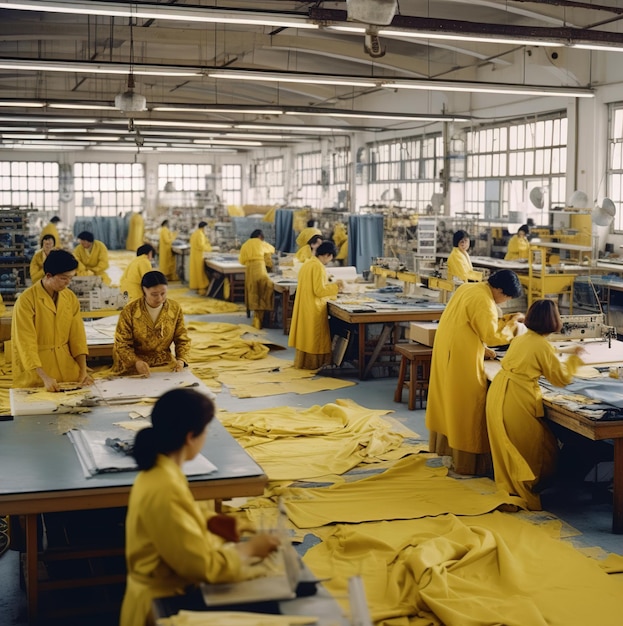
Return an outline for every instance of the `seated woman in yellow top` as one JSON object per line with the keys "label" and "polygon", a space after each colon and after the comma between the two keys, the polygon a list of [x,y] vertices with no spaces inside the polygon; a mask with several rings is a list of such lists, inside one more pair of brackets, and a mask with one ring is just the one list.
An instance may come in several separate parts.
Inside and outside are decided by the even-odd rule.
{"label": "seated woman in yellow top", "polygon": [[86,231],[82,231],[77,236],[79,244],[75,249],[73,253],[79,263],[77,276],[98,276],[102,278],[104,284],[109,285],[111,281],[105,270],[109,268],[108,250],[105,244],[99,240],[95,240],[93,233]]}
{"label": "seated woman in yellow top", "polygon": [[[128,303],[120,313],[115,333],[115,340],[113,350],[113,370],[119,373],[149,376],[151,367],[164,366],[171,366],[174,371],[180,371],[187,365],[190,348],[190,342],[185,325],[183,312],[178,302],[167,300],[167,279],[160,271],[150,271],[143,275],[141,282],[143,297]],[[171,344],[175,349],[175,356],[171,351]]]}
{"label": "seated woman in yellow top", "polygon": [[140,430],[136,435],[132,452],[140,471],[131,490],[126,520],[126,542],[127,582],[121,610],[120,626],[145,626],[154,622],[150,618],[153,598],[182,594],[202,582],[223,583],[244,579],[246,570],[243,566],[246,561],[262,559],[279,547],[279,539],[274,535],[259,533],[250,537],[248,541],[239,542],[241,529],[234,518],[211,514],[201,509],[190,490],[182,466],[199,454],[205,443],[208,426],[215,413],[214,403],[207,396],[193,389],[174,389],[163,394],[156,403],[151,414],[151,426]]}
{"label": "seated woman in yellow top", "polygon": [[503,260],[527,260],[529,256],[530,244],[528,238],[527,238],[530,233],[529,225],[522,225],[518,230],[517,234],[510,239],[507,252]]}
{"label": "seated woman in yellow top", "polygon": [[120,280],[120,291],[127,292],[129,301],[143,297],[143,293],[141,283],[143,275],[152,269],[152,261],[156,253],[155,248],[150,244],[143,244],[136,251],[136,258],[131,261],[124,271]]}
{"label": "seated woman in yellow top", "polygon": [[317,249],[323,240],[320,235],[314,234],[310,239],[305,246],[301,247],[295,254],[295,258],[302,263],[308,259],[314,256]]}
{"label": "seated woman in yellow top", "polygon": [[43,278],[45,274],[43,267],[50,251],[56,247],[56,241],[53,234],[45,234],[41,240],[41,248],[33,256],[30,263],[30,276],[33,284]]}
{"label": "seated woman in yellow top", "polygon": [[468,252],[470,245],[470,238],[468,233],[463,230],[457,230],[453,236],[453,248],[447,260],[447,272],[449,280],[457,279],[463,282],[474,281],[480,281],[482,278],[482,272],[474,271]]}

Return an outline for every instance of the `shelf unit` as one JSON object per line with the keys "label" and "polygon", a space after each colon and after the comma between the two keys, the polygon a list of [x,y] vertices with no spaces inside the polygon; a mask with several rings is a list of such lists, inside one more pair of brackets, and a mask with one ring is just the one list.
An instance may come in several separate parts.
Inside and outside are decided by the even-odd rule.
{"label": "shelf unit", "polygon": [[4,301],[14,301],[18,293],[26,287],[26,279],[28,275],[29,261],[25,254],[25,242],[29,235],[28,224],[28,211],[13,207],[0,207],[0,293]]}

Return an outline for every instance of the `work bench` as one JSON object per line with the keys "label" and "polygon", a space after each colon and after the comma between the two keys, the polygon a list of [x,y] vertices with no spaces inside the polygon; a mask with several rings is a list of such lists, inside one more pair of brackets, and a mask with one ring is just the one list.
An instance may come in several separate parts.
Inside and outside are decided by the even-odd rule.
{"label": "work bench", "polygon": [[[204,261],[206,272],[210,280],[207,290],[207,296],[215,298],[227,299],[231,302],[237,301],[240,302],[245,300],[245,266],[238,262],[238,254],[210,253],[204,253]],[[229,281],[229,293],[227,298],[225,296],[225,281]]]}

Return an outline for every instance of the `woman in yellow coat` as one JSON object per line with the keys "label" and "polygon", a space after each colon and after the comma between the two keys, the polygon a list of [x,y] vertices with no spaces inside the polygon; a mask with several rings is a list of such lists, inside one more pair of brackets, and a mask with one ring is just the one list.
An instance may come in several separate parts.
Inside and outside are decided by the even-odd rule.
{"label": "woman in yellow coat", "polygon": [[[122,310],[116,327],[113,353],[114,369],[117,373],[150,376],[150,367],[169,366],[175,371],[180,371],[187,366],[190,349],[190,342],[185,325],[183,311],[178,303],[167,299],[167,278],[159,271],[149,271],[142,276],[141,285],[144,296],[129,303]],[[173,344],[175,353],[170,350]]]}
{"label": "woman in yellow coat", "polygon": [[524,316],[514,315],[499,321],[497,305],[521,295],[522,291],[518,276],[510,270],[502,270],[490,276],[488,282],[463,284],[459,286],[452,296],[441,317],[434,341],[426,413],[426,424],[429,431],[429,446],[431,451],[443,456],[449,455],[453,457],[454,470],[461,474],[485,474],[490,468],[489,445],[486,429],[485,406],[487,387],[487,379],[484,369],[485,345],[508,345],[516,330],[516,322]]}
{"label": "woman in yellow coat", "polygon": [[314,234],[310,239],[305,246],[299,248],[295,254],[295,257],[299,262],[304,263],[307,259],[312,258],[315,254],[317,248],[323,241],[322,237],[318,234]]}
{"label": "woman in yellow coat", "polygon": [[105,270],[109,268],[108,250],[103,242],[94,239],[93,233],[87,231],[83,231],[76,236],[80,244],[74,249],[73,253],[79,263],[77,276],[88,276],[92,275],[101,277],[104,284],[109,285],[111,281]]}
{"label": "woman in yellow coat", "polygon": [[208,425],[214,415],[214,405],[206,395],[191,389],[175,389],[162,395],[156,403],[151,414],[152,425],[139,431],[136,435],[132,453],[140,470],[131,490],[125,526],[126,545],[127,582],[121,610],[120,626],[145,626],[150,623],[152,601],[156,598],[183,594],[201,582],[218,583],[240,580],[245,577],[244,563],[251,559],[263,558],[278,547],[279,541],[275,536],[261,533],[253,536],[247,541],[239,543],[239,530],[234,519],[221,515],[206,514],[194,499],[182,466],[200,453],[206,441]]}
{"label": "woman in yellow coat", "polygon": [[150,244],[144,244],[136,250],[137,257],[128,264],[121,277],[120,282],[120,291],[127,292],[129,301],[135,300],[143,297],[141,282],[144,274],[152,270],[152,262],[156,252],[154,247]]}
{"label": "woman in yellow coat", "polygon": [[174,281],[178,279],[176,272],[176,263],[172,249],[172,245],[177,236],[177,232],[172,232],[169,228],[169,220],[164,220],[161,224],[159,235],[159,246],[158,250],[159,262],[159,269],[166,277],[170,281]]}
{"label": "woman in yellow coat", "polygon": [[61,219],[57,216],[53,216],[48,223],[43,228],[40,235],[41,240],[45,235],[50,234],[54,236],[56,245],[59,246],[61,241],[57,226]]}
{"label": "woman in yellow coat", "polygon": [[296,349],[294,367],[302,369],[317,369],[332,362],[331,341],[326,301],[337,296],[343,286],[340,280],[335,283],[328,282],[325,266],[334,259],[336,252],[333,242],[323,241],[316,251],[316,255],[303,264],[298,275],[298,284],[294,304],[288,344]]}
{"label": "woman in yellow coat", "polygon": [[197,229],[193,232],[190,238],[190,254],[189,267],[190,271],[189,284],[190,289],[197,290],[200,295],[205,295],[209,282],[208,277],[206,273],[204,259],[204,253],[212,250],[211,245],[205,234],[205,228],[208,224],[202,220],[198,225]]}
{"label": "woman in yellow coat", "polygon": [[80,304],[75,294],[67,288],[76,272],[78,263],[71,253],[63,250],[51,250],[44,264],[45,277],[21,293],[14,306],[11,331],[13,386],[17,388],[44,386],[49,391],[60,391],[59,383],[70,382],[81,384],[92,384],[92,378],[87,372],[86,358],[88,350],[84,325],[80,312]]}
{"label": "woman in yellow coat", "polygon": [[340,265],[344,265],[348,258],[348,237],[346,233],[346,228],[344,224],[340,222],[335,224],[333,232],[333,240],[338,251],[335,261],[339,261]]}
{"label": "woman in yellow coat", "polygon": [[126,240],[126,250],[135,251],[144,243],[144,219],[141,212],[133,212],[129,221],[128,234]]}
{"label": "woman in yellow coat", "polygon": [[297,250],[305,247],[308,243],[311,238],[315,235],[322,235],[322,231],[314,226],[314,220],[308,220],[306,227],[302,229],[296,238]]}
{"label": "woman in yellow coat", "polygon": [[265,314],[274,309],[274,290],[273,283],[269,277],[266,266],[266,255],[274,253],[274,247],[264,241],[264,235],[261,230],[257,229],[251,233],[250,237],[241,247],[239,255],[239,263],[245,266],[245,300],[247,309],[254,312],[253,326],[259,329],[263,327]]}
{"label": "woman in yellow coat", "polygon": [[457,279],[463,282],[474,281],[479,281],[483,278],[481,272],[474,271],[468,252],[470,245],[470,238],[468,233],[462,229],[454,233],[453,238],[453,248],[448,258],[447,265],[447,272],[449,280]]}
{"label": "woman in yellow coat", "polygon": [[522,225],[518,230],[517,234],[513,235],[510,239],[506,255],[505,255],[504,260],[527,260],[529,256],[530,244],[528,238],[527,238],[530,233],[529,225]]}
{"label": "woman in yellow coat", "polygon": [[56,247],[56,241],[53,234],[46,234],[41,239],[41,248],[33,256],[30,263],[30,277],[33,284],[43,278],[45,274],[43,267],[45,261],[50,251]]}
{"label": "woman in yellow coat", "polygon": [[542,375],[555,386],[562,387],[570,383],[574,373],[582,363],[579,355],[584,349],[580,346],[574,347],[566,362],[562,363],[546,336],[553,332],[560,332],[562,324],[556,303],[550,300],[537,300],[532,304],[525,317],[528,332],[513,339],[505,356],[501,362],[502,368],[495,377],[488,392],[486,406],[487,425],[493,461],[495,481],[499,489],[507,493],[521,498],[524,506],[531,510],[541,510],[540,498],[533,490],[540,482],[554,475],[558,453],[557,439],[545,423],[541,391],[538,380]]}

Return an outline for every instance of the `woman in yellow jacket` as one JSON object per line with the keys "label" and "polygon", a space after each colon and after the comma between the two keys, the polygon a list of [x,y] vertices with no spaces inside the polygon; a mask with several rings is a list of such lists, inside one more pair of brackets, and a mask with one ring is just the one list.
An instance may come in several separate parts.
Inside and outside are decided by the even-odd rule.
{"label": "woman in yellow jacket", "polygon": [[440,319],[434,342],[426,412],[426,424],[429,431],[429,449],[441,456],[452,456],[455,471],[460,474],[486,474],[490,469],[489,444],[486,429],[485,406],[487,383],[484,367],[486,345],[507,345],[516,333],[517,324],[524,316],[517,314],[498,320],[498,305],[521,295],[522,291],[518,276],[510,270],[502,270],[489,277],[488,282],[462,284],[453,294]]}
{"label": "woman in yellow jacket", "polygon": [[136,250],[136,258],[131,261],[122,274],[120,281],[120,288],[121,292],[127,292],[129,301],[135,300],[143,297],[141,282],[144,274],[152,270],[152,262],[156,252],[154,247],[150,244],[144,244]]}
{"label": "woman in yellow jacket", "polygon": [[332,362],[331,341],[326,301],[335,298],[342,288],[342,282],[328,283],[325,266],[335,258],[336,250],[334,244],[324,240],[316,250],[316,255],[304,263],[299,272],[288,344],[296,349],[294,363],[294,368],[307,369],[317,369]]}
{"label": "woman in yellow jacket", "polygon": [[482,272],[474,271],[468,252],[470,245],[470,238],[468,233],[462,229],[454,233],[453,238],[453,248],[448,258],[447,265],[447,272],[449,280],[457,279],[463,282],[474,281],[480,281],[482,278]]}
{"label": "woman in yellow jacket", "polygon": [[510,239],[507,252],[503,260],[527,260],[529,256],[530,243],[527,237],[530,233],[529,225],[522,225],[518,230],[517,234],[513,235]]}
{"label": "woman in yellow jacket", "polygon": [[64,250],[51,250],[44,264],[45,277],[21,293],[14,306],[11,331],[13,386],[17,388],[44,386],[49,391],[60,391],[59,383],[66,382],[90,385],[93,381],[87,370],[86,359],[88,352],[84,325],[80,312],[80,304],[75,294],[67,288],[76,272],[78,263],[72,254]]}
{"label": "woman in yellow jacket", "polygon": [[129,221],[128,234],[126,240],[126,250],[135,251],[144,243],[144,219],[141,211],[139,212],[133,212]]}
{"label": "woman in yellow jacket", "polygon": [[41,248],[33,256],[30,263],[30,277],[33,284],[43,278],[45,274],[43,267],[48,255],[56,246],[56,241],[53,234],[46,234],[41,239]]}
{"label": "woman in yellow jacket", "polygon": [[239,255],[239,263],[245,266],[245,300],[248,311],[254,311],[253,326],[260,330],[263,326],[266,313],[274,310],[274,290],[273,283],[269,277],[266,266],[266,255],[274,252],[274,247],[264,241],[264,235],[261,230],[257,229],[251,233],[250,237],[241,247]]}
{"label": "woman in yellow jacket", "polygon": [[190,289],[197,290],[200,295],[205,295],[209,282],[204,263],[204,253],[212,250],[211,245],[205,234],[205,228],[208,222],[202,221],[198,224],[197,229],[193,232],[190,238],[190,255],[189,264],[190,274],[189,285]]}
{"label": "woman in yellow jacket", "polygon": [[57,228],[57,224],[62,220],[57,216],[53,216],[50,220],[47,225],[44,226],[41,232],[40,239],[43,239],[44,235],[50,234],[54,236],[55,240],[56,246],[60,246],[61,239]]}
{"label": "woman in yellow jacket", "polygon": [[348,256],[348,238],[345,225],[340,222],[335,224],[333,232],[333,240],[338,251],[335,260],[341,264],[339,265],[343,265],[347,262]]}
{"label": "woman in yellow jacket", "polygon": [[203,582],[218,583],[245,579],[245,561],[254,558],[264,558],[278,547],[279,541],[274,535],[256,534],[247,541],[239,542],[239,530],[233,520],[222,515],[210,515],[203,511],[194,499],[181,466],[199,454],[206,441],[208,425],[214,415],[214,405],[206,395],[191,389],[177,389],[164,393],[156,403],[151,414],[152,425],[139,431],[136,435],[132,453],[140,471],[131,490],[126,520],[126,545],[127,583],[121,611],[120,626],[144,626],[149,623],[152,601],[156,598],[182,594]]}
{"label": "woman in yellow jacket", "polygon": [[159,235],[159,246],[158,250],[159,262],[159,269],[166,277],[170,281],[174,281],[178,279],[176,273],[176,264],[172,249],[172,245],[176,238],[178,233],[174,232],[169,229],[169,220],[165,219],[161,224]]}
{"label": "woman in yellow jacket", "polygon": [[579,354],[584,350],[581,345],[575,347],[565,363],[560,360],[553,346],[547,339],[548,334],[561,331],[562,323],[555,301],[545,299],[535,301],[526,314],[525,323],[529,332],[513,339],[488,392],[486,406],[487,425],[492,454],[496,486],[504,492],[521,498],[521,505],[531,510],[541,510],[540,496],[533,490],[543,480],[554,475],[558,453],[557,439],[545,423],[539,377],[543,376],[555,386],[563,387],[571,382],[574,373],[582,363]]}
{"label": "woman in yellow jacket", "polygon": [[75,249],[73,253],[79,263],[77,276],[88,276],[92,275],[101,277],[104,284],[109,285],[111,281],[105,270],[109,268],[108,250],[103,242],[94,239],[93,233],[86,231],[82,231],[77,236],[79,244]]}
{"label": "woman in yellow jacket", "polygon": [[310,239],[305,246],[299,248],[295,254],[295,257],[299,262],[304,263],[307,259],[312,258],[315,254],[317,248],[323,241],[322,237],[318,234],[314,234]]}

